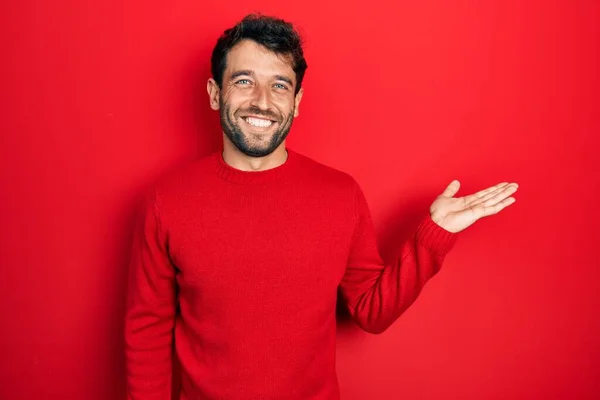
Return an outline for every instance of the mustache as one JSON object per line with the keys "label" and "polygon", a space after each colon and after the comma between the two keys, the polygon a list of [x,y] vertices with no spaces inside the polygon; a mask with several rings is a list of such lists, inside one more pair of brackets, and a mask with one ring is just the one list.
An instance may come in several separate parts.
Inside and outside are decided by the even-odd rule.
{"label": "mustache", "polygon": [[250,106],[249,108],[237,111],[239,112],[237,113],[252,114],[259,116],[262,116],[266,118],[278,121],[280,120],[280,116],[277,114],[269,110],[263,110],[255,106]]}

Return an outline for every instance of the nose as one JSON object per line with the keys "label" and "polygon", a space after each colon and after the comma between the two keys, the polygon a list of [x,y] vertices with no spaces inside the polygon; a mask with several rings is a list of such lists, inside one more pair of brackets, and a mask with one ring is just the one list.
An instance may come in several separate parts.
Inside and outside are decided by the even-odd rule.
{"label": "nose", "polygon": [[262,85],[256,85],[253,91],[252,96],[251,105],[259,108],[262,110],[270,110],[271,94],[268,86]]}

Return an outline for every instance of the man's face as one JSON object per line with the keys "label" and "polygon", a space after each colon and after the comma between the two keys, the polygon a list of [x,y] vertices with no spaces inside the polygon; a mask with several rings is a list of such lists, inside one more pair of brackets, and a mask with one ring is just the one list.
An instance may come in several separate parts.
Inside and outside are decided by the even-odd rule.
{"label": "man's face", "polygon": [[262,157],[271,153],[280,146],[287,136],[292,125],[293,118],[298,115],[298,108],[302,95],[302,89],[295,96],[296,77],[291,65],[291,60],[284,56],[274,54],[262,46],[250,40],[244,40],[228,52],[227,66],[224,72],[222,86],[220,90],[213,80],[209,80],[208,90],[211,97],[211,108],[220,110],[221,125],[226,136],[242,153],[254,157]]}

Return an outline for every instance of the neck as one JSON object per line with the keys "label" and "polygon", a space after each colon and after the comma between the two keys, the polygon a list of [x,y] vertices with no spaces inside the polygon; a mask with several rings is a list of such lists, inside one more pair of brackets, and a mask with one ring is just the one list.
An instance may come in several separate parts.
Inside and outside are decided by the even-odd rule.
{"label": "neck", "polygon": [[224,143],[222,156],[225,163],[234,168],[243,171],[262,171],[272,169],[281,166],[287,161],[288,155],[285,145],[285,141],[273,152],[263,157],[254,157],[246,155],[237,149],[229,140],[225,140]]}

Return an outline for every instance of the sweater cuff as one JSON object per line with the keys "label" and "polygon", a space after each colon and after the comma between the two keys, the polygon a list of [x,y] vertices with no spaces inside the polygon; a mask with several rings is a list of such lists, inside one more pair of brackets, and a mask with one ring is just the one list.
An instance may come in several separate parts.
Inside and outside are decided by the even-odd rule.
{"label": "sweater cuff", "polygon": [[431,250],[432,252],[441,256],[445,256],[453,247],[457,238],[457,234],[446,230],[434,222],[429,214],[425,217],[417,228],[416,237],[417,243]]}

